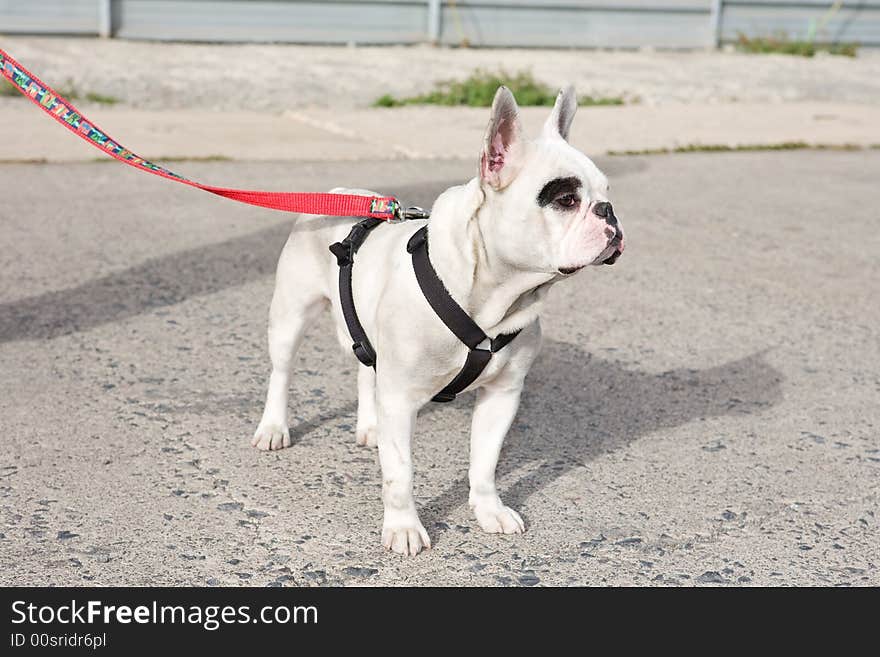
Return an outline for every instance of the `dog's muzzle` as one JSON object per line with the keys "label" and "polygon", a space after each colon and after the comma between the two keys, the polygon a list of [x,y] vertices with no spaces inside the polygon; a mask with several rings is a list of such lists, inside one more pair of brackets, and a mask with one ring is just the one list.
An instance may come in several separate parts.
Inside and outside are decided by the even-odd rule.
{"label": "dog's muzzle", "polygon": [[[613,211],[611,203],[602,201],[595,204],[590,210],[594,216],[605,220],[605,233],[608,240],[606,246],[591,264],[596,265],[604,264],[613,265],[623,252],[625,247],[623,232]],[[582,269],[585,265],[559,268],[558,272],[564,276],[568,276]]]}
{"label": "dog's muzzle", "polygon": [[608,245],[600,256],[599,264],[613,265],[620,256],[624,250],[623,239],[623,233],[618,221],[614,214],[612,205],[608,202],[598,202],[592,210],[595,216],[605,219],[607,226],[606,232],[612,231]]}

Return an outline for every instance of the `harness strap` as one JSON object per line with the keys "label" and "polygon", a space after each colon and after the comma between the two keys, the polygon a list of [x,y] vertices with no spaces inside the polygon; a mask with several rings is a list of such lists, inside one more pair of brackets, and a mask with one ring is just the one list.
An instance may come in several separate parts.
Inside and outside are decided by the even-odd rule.
{"label": "harness strap", "polygon": [[427,226],[420,229],[412,236],[407,244],[407,251],[412,254],[413,266],[418,283],[424,296],[437,315],[456,337],[473,351],[478,345],[487,339],[486,334],[457,303],[448,292],[430,262],[427,244]]}
{"label": "harness strap", "polygon": [[443,403],[454,401],[457,395],[473,383],[479,376],[491,360],[492,352],[484,349],[472,349],[468,353],[463,367],[451,382],[432,398],[432,401]]}
{"label": "harness strap", "polygon": [[360,362],[369,367],[376,367],[376,353],[366,334],[359,320],[354,303],[352,283],[354,256],[371,231],[384,221],[376,218],[366,218],[353,226],[347,237],[340,242],[332,244],[329,249],[336,257],[340,268],[339,273],[340,302],[344,318],[353,341],[352,348],[354,353]]}
{"label": "harness strap", "polygon": [[450,383],[432,399],[437,402],[449,402],[476,380],[491,359],[491,355],[510,343],[521,331],[500,335],[490,341],[489,349],[482,349],[477,346],[489,339],[484,332],[451,296],[430,261],[428,250],[427,226],[423,226],[411,237],[407,245],[407,251],[412,254],[413,267],[420,289],[431,307],[453,334],[470,349],[462,369]]}
{"label": "harness strap", "polygon": [[[427,245],[427,226],[420,228],[407,243],[407,250],[412,254],[414,271],[421,290],[433,310],[444,323],[469,349],[464,365],[451,382],[431,399],[436,402],[450,402],[477,379],[491,359],[492,354],[498,351],[511,342],[520,331],[501,335],[491,340],[450,295],[430,262]],[[353,298],[352,279],[354,256],[372,230],[384,221],[374,218],[366,218],[353,226],[347,237],[328,248],[335,255],[340,268],[339,279],[340,301],[344,318],[353,342],[352,349],[359,361],[366,366],[375,368],[377,355],[359,320]],[[489,349],[483,349],[478,346],[489,339]]]}

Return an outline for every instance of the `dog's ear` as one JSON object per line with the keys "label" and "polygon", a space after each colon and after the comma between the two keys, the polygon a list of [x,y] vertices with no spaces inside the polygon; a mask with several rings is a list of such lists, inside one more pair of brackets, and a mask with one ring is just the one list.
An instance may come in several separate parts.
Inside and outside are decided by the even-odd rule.
{"label": "dog's ear", "polygon": [[522,146],[522,131],[517,105],[513,95],[507,87],[501,86],[497,91],[493,101],[491,116],[485,135],[480,161],[480,175],[483,180],[496,190],[504,188],[517,173]]}
{"label": "dog's ear", "polygon": [[543,132],[545,137],[560,136],[567,141],[571,124],[577,109],[577,98],[573,86],[569,86],[559,91],[558,95],[553,109],[544,126]]}

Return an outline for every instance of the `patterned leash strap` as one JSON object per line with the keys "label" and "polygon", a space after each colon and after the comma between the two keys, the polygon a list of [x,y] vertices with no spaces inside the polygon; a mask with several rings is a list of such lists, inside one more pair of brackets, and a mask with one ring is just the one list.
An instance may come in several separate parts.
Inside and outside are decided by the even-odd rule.
{"label": "patterned leash strap", "polygon": [[0,48],[0,73],[22,94],[60,124],[106,154],[137,169],[244,203],[282,211],[339,216],[369,217],[385,220],[395,220],[403,217],[400,202],[394,197],[372,197],[346,194],[256,191],[224,188],[206,185],[190,180],[163,167],[143,159],[124,147],[82,114],[67,100],[22,66],[5,51]]}

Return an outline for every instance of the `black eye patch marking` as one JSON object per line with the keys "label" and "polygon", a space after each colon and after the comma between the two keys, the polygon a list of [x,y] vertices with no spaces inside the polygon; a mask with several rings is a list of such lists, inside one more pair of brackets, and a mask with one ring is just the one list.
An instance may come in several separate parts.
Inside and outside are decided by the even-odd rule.
{"label": "black eye patch marking", "polygon": [[570,177],[558,178],[551,180],[544,185],[537,197],[538,206],[545,207],[560,197],[570,194],[575,194],[581,189],[582,185],[581,181],[577,177],[571,176]]}

